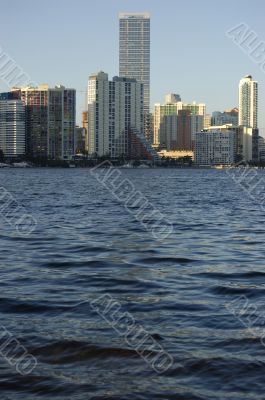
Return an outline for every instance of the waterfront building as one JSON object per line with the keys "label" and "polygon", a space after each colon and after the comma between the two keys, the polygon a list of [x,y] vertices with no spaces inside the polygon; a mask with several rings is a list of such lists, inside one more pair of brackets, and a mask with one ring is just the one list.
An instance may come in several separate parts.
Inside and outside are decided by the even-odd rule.
{"label": "waterfront building", "polygon": [[200,166],[213,166],[224,165],[228,166],[234,164],[235,160],[235,132],[232,130],[226,129],[221,129],[217,127],[212,127],[210,128],[196,133],[195,138],[195,163]]}
{"label": "waterfront building", "polygon": [[263,163],[265,163],[265,141],[264,137],[259,136],[258,140],[259,142],[259,161]]}
{"label": "waterfront building", "polygon": [[74,143],[74,155],[85,155],[86,151],[85,149],[86,139],[86,129],[82,127],[76,126],[75,130]]}
{"label": "waterfront building", "polygon": [[74,153],[74,143],[76,112],[76,91],[73,89],[68,89],[61,85],[58,85],[53,88],[49,88],[47,84],[43,84],[38,87],[29,87],[13,88],[12,91],[16,93],[25,106],[26,114],[26,134],[27,138],[26,143],[27,154],[34,157],[47,157],[51,159],[70,159]]}
{"label": "waterfront building", "polygon": [[150,134],[148,130],[150,126],[148,119],[150,108],[150,17],[149,13],[119,13],[119,76],[123,77],[132,78],[143,84],[144,92],[143,96],[144,108],[144,128],[146,136],[150,138]]}
{"label": "waterfront building", "polygon": [[154,130],[153,123],[153,114],[151,113],[144,113],[143,120],[144,118],[144,131],[146,138],[149,142],[151,145],[153,142],[153,128]]}
{"label": "waterfront building", "polygon": [[129,130],[132,129],[139,132],[139,134],[143,132],[143,97],[144,91],[142,83],[138,82],[134,79],[122,77],[114,77],[112,81],[109,81],[107,73],[101,72],[90,76],[88,84],[88,121],[89,155],[95,154],[99,156],[109,156],[112,158],[117,158],[128,154],[128,148]]}
{"label": "waterfront building", "polygon": [[242,160],[246,162],[253,161],[257,162],[259,159],[259,130],[255,128],[248,127],[242,126],[238,126],[236,129],[236,161],[239,162]]}
{"label": "waterfront building", "polygon": [[[214,165],[222,158],[227,161],[222,164],[226,165],[230,163],[228,161],[233,159],[232,163],[239,163],[242,161],[247,162],[254,161],[258,161],[259,156],[258,151],[258,129],[256,129],[240,126],[235,126],[231,124],[226,124],[219,126],[211,126],[207,129],[203,129],[201,132],[197,132],[195,136],[195,155],[196,153],[195,159],[199,160],[198,164],[203,165],[202,160],[208,160],[209,163],[204,165],[212,165],[210,161],[213,153],[214,153],[212,164]],[[233,138],[233,158],[230,157],[229,153],[231,149],[227,147],[228,133],[230,133]],[[210,145],[211,140],[213,146],[211,149]],[[206,136],[210,131],[211,135]],[[215,140],[217,140],[215,148]],[[220,135],[218,137],[218,131]],[[207,146],[204,149],[203,146]],[[222,132],[224,136],[221,135]]]}
{"label": "waterfront building", "polygon": [[[204,128],[204,120],[206,113],[206,107],[204,103],[189,103],[177,102],[175,103],[167,103],[163,105],[159,104],[155,104],[154,113],[154,137],[153,146],[156,148],[165,148],[168,150],[183,150],[183,148],[178,147],[184,145],[184,134],[183,132],[184,126],[182,125],[179,135],[179,140],[177,139],[178,133],[177,123],[182,121],[184,115],[190,115],[190,117],[186,119],[186,132],[187,132],[185,141],[191,141],[191,148],[195,133]],[[188,114],[180,113],[182,111],[188,111]],[[182,119],[177,116],[182,114]],[[191,139],[188,139],[189,135]]]}
{"label": "waterfront building", "polygon": [[169,150],[162,150],[158,152],[158,155],[162,158],[170,158],[172,159],[185,158],[189,157],[192,161],[194,158],[194,153],[193,151],[177,150],[167,151]]}
{"label": "waterfront building", "polygon": [[88,135],[88,111],[83,111],[82,114],[82,126],[85,131],[85,152],[88,153],[89,142]]}
{"label": "waterfront building", "polygon": [[207,126],[206,121],[205,123],[207,115],[192,114],[190,115],[191,123],[191,136],[192,146],[192,150],[194,150],[195,135],[197,131],[198,132],[199,132]]}
{"label": "waterfront building", "polygon": [[[162,127],[162,145],[164,145],[165,141],[165,125],[167,125],[167,122],[166,117],[170,116],[174,116],[176,117],[180,108],[179,103],[168,103],[163,105],[158,103],[154,105],[154,111],[153,115],[154,121],[153,126],[154,124],[154,133],[153,144],[155,148],[159,148],[160,144],[160,135],[161,137],[160,131]],[[174,133],[169,133],[168,136],[174,136]]]}
{"label": "waterfront building", "polygon": [[0,148],[3,152],[5,157],[12,159],[21,156],[25,154],[25,108],[23,102],[20,100],[12,99],[12,95],[3,94],[2,97],[0,93]]}
{"label": "waterfront building", "polygon": [[175,113],[171,115],[165,115],[162,119],[160,126],[159,132],[160,140],[159,148],[168,151],[177,149],[177,135],[178,117]]}
{"label": "waterfront building", "polygon": [[239,85],[239,105],[238,124],[241,126],[249,127],[254,129],[258,128],[258,84],[256,80],[255,82],[250,74],[240,80]]}
{"label": "waterfront building", "polygon": [[188,110],[183,109],[178,112],[177,119],[177,149],[180,150],[192,150],[191,126],[191,112]]}

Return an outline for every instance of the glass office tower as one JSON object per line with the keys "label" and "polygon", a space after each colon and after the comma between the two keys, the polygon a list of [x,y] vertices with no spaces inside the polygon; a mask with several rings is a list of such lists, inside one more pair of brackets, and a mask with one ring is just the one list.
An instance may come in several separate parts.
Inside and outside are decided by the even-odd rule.
{"label": "glass office tower", "polygon": [[124,77],[133,78],[144,84],[144,113],[147,119],[149,115],[150,101],[150,17],[148,13],[119,13],[119,76]]}

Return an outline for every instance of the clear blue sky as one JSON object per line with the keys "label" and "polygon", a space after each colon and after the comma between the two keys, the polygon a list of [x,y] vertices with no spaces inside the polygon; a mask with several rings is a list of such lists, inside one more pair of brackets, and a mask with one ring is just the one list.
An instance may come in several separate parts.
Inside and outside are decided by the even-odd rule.
{"label": "clear blue sky", "polygon": [[[265,42],[265,2],[261,0],[200,0],[181,1],[177,0],[61,0],[13,0],[9,2],[1,1],[0,26],[0,46],[15,59],[34,81],[41,83],[47,83],[52,86],[58,83],[77,89],[77,122],[81,120],[81,112],[85,106],[85,92],[89,75],[101,69],[113,76],[118,74],[118,11],[138,12],[149,11],[151,15],[151,109],[155,102],[163,102],[164,95],[169,92],[179,93],[184,101],[192,101],[205,102],[209,113],[238,105],[238,83],[240,78],[249,73],[259,82],[259,126],[265,128],[265,73],[245,53],[226,37],[225,32],[242,21],[248,24],[258,35],[258,39]],[[0,80],[0,90],[6,90],[6,86]],[[265,136],[265,129],[261,132]]]}

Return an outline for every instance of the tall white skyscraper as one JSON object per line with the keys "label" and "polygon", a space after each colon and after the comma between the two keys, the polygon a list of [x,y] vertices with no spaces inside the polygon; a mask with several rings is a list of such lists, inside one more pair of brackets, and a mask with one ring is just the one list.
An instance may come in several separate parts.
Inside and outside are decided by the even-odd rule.
{"label": "tall white skyscraper", "polygon": [[109,81],[107,73],[101,72],[94,74],[89,77],[88,88],[88,136],[89,140],[88,147],[88,152],[92,155],[96,153],[99,156],[107,155],[113,158],[128,154],[128,138],[130,129],[135,129],[139,132],[143,132],[143,84],[138,82],[134,79],[121,77],[114,77],[112,81]]}
{"label": "tall white skyscraper", "polygon": [[144,102],[145,128],[146,136],[149,136],[148,130],[150,103],[150,15],[147,13],[119,13],[119,76],[124,77],[133,78],[144,84]]}
{"label": "tall white skyscraper", "polygon": [[239,85],[239,117],[238,115],[239,125],[247,127],[254,128],[258,127],[258,82],[253,80],[251,75],[248,75],[240,80]]}

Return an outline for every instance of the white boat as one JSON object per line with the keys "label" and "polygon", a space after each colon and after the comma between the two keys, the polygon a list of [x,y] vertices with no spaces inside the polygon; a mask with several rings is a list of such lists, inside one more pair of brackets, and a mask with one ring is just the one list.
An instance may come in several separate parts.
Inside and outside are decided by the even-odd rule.
{"label": "white boat", "polygon": [[212,168],[217,169],[225,169],[230,168],[226,165],[215,165],[217,166],[213,166]]}
{"label": "white boat", "polygon": [[16,162],[18,163],[13,163],[13,167],[18,168],[28,168],[31,166],[26,162]]}
{"label": "white boat", "polygon": [[150,168],[148,165],[144,164],[140,164],[137,168]]}
{"label": "white boat", "polygon": [[129,164],[125,164],[119,167],[120,168],[132,168],[132,166],[128,163]]}

